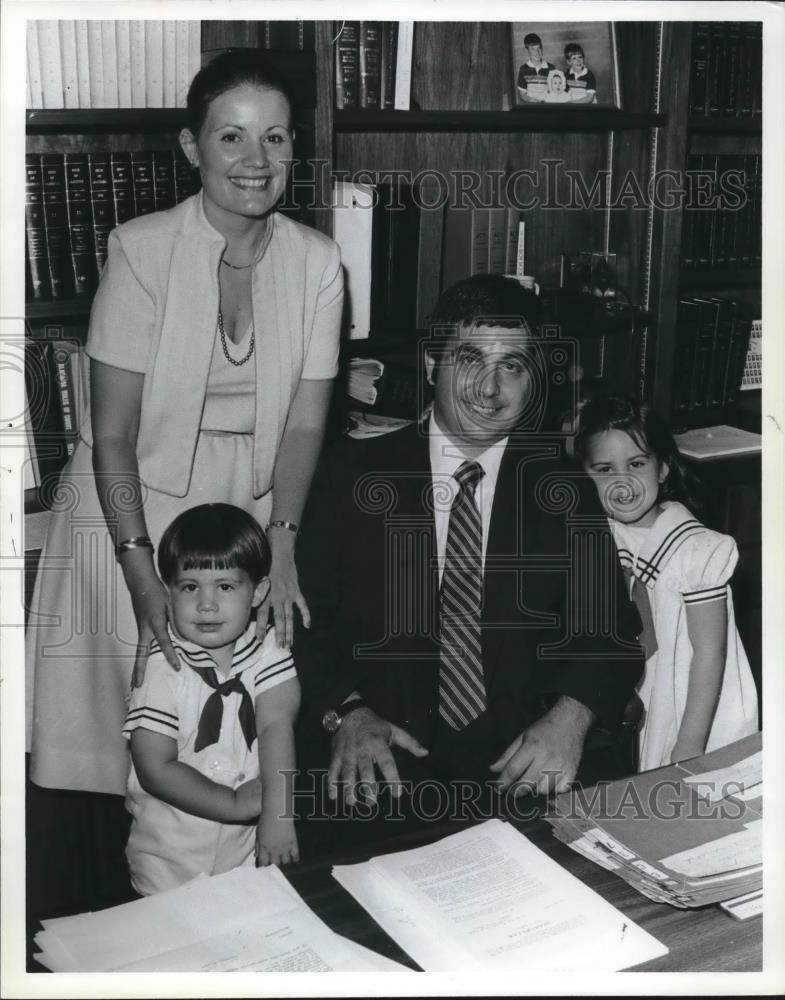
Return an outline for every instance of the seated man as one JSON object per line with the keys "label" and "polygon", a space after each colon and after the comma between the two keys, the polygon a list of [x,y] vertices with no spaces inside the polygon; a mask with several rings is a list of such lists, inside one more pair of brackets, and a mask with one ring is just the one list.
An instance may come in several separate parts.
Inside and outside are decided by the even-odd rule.
{"label": "seated man", "polygon": [[[626,594],[616,555],[596,494],[582,475],[559,461],[560,438],[537,430],[546,406],[548,378],[543,352],[529,322],[538,299],[513,279],[480,274],[452,286],[437,303],[425,355],[427,378],[435,386],[432,412],[423,422],[371,440],[343,442],[323,456],[297,550],[300,581],[312,615],[311,629],[298,631],[294,649],[303,690],[298,766],[327,768],[330,799],[343,783],[347,804],[357,804],[357,782],[375,805],[379,778],[410,795],[386,803],[405,811],[414,794],[408,781],[449,789],[472,781],[480,798],[498,802],[498,791],[561,791],[575,778],[591,728],[616,729],[644,665],[636,638],[641,623]],[[314,784],[314,772],[304,772],[304,785]]]}

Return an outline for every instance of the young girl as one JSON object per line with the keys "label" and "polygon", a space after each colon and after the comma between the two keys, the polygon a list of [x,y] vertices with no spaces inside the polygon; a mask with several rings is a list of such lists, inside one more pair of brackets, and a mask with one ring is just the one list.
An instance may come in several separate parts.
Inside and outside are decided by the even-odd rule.
{"label": "young girl", "polygon": [[723,746],[757,730],[757,693],[748,662],[735,625],[732,597],[728,583],[739,557],[734,539],[706,528],[692,514],[683,463],[666,423],[645,405],[633,399],[611,396],[588,401],[581,410],[575,445],[576,456],[595,483],[614,535],[623,569],[630,578],[631,594],[642,616],[646,667],[639,689],[645,712],[639,734],[640,770],[648,770]]}

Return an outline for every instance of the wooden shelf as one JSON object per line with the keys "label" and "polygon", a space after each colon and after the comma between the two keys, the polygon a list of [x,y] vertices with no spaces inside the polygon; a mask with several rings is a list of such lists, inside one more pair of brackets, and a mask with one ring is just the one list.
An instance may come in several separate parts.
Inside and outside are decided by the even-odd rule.
{"label": "wooden shelf", "polygon": [[683,269],[680,278],[680,288],[684,291],[727,289],[733,289],[753,287],[759,287],[761,283],[761,266],[745,265],[746,266],[705,268],[695,269]]}
{"label": "wooden shelf", "polygon": [[119,109],[98,109],[26,110],[26,130],[28,134],[59,134],[165,132],[179,131],[186,123],[186,110],[178,108],[159,108]]}
{"label": "wooden shelf", "polygon": [[753,136],[762,134],[762,121],[760,117],[752,118],[730,118],[690,117],[688,124],[688,130],[694,134],[737,135]]}
{"label": "wooden shelf", "polygon": [[666,125],[666,115],[632,113],[613,108],[585,106],[569,108],[565,107],[534,106],[506,111],[394,111],[341,110],[334,113],[334,127],[336,132],[535,132],[596,132],[635,129]]}
{"label": "wooden shelf", "polygon": [[[31,301],[26,303],[25,310],[26,319],[36,324],[48,321],[53,321],[69,319],[88,319],[92,301],[92,296],[79,298],[50,300],[46,301]],[[31,333],[35,337],[35,328]]]}

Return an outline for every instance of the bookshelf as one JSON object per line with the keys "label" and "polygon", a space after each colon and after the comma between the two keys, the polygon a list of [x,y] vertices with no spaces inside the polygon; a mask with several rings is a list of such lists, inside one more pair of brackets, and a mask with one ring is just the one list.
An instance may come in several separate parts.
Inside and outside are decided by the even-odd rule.
{"label": "bookshelf", "polygon": [[382,132],[387,133],[416,132],[440,133],[445,132],[480,133],[488,132],[517,133],[529,131],[546,132],[603,132],[661,126],[666,122],[663,115],[641,114],[603,107],[557,108],[534,106],[530,108],[518,108],[508,111],[421,110],[401,111],[336,110],[334,118],[335,132],[350,133]]}

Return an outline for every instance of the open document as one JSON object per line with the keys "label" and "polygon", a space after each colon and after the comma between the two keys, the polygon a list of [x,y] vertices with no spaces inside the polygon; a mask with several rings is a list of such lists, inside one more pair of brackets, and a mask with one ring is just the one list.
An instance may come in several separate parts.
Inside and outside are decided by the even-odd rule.
{"label": "open document", "polygon": [[617,971],[666,954],[668,949],[551,859],[508,824],[495,819],[419,849],[378,857],[359,865],[333,867],[333,876],[358,900],[397,943],[426,971],[470,970],[491,968],[554,971]]}
{"label": "open document", "polygon": [[102,911],[45,921],[35,940],[41,952],[36,959],[54,972],[143,971],[165,972],[240,971],[276,972],[297,971],[409,971],[396,963],[334,933],[310,909],[277,868],[241,867],[220,876],[198,879],[182,887]]}

